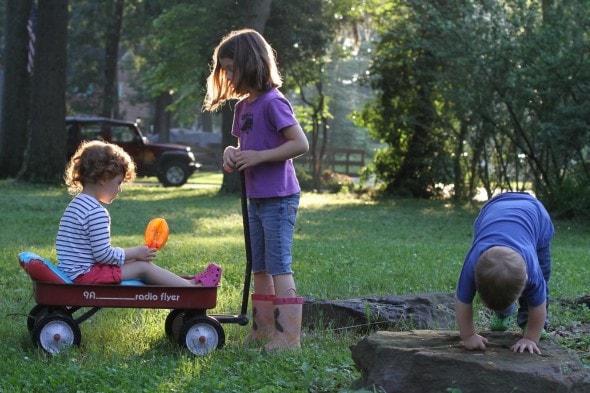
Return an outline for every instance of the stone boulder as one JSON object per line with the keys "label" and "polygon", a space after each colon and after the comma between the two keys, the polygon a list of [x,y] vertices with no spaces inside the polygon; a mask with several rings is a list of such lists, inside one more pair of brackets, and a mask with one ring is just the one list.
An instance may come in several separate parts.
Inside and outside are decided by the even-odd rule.
{"label": "stone boulder", "polygon": [[544,393],[590,393],[590,369],[582,364],[577,357],[559,345],[550,338],[539,343],[541,355],[526,353],[513,353],[510,348],[520,336],[514,333],[483,332],[490,342],[486,351],[469,351],[464,348],[456,331],[415,330],[408,332],[397,332],[379,331],[367,337],[351,347],[352,357],[362,376],[355,388],[381,392],[426,393],[432,392],[475,393],[519,392]]}
{"label": "stone boulder", "polygon": [[388,296],[373,296],[354,299],[340,300],[317,300],[306,297],[303,307],[303,316],[302,325],[308,329],[325,328],[340,329],[344,328],[364,332],[379,330],[441,329],[453,329],[455,325],[454,314],[455,299],[452,293],[425,293],[412,295]]}

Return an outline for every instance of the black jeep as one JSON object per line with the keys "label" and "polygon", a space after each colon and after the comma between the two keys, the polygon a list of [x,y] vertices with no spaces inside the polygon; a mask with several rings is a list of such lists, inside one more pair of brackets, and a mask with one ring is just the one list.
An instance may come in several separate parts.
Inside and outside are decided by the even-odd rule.
{"label": "black jeep", "polygon": [[138,176],[155,176],[163,186],[183,186],[189,178],[200,166],[196,161],[193,153],[190,147],[181,145],[149,142],[135,123],[126,121],[97,117],[66,117],[68,159],[75,151],[82,140],[101,140],[119,145],[129,154],[136,163]]}

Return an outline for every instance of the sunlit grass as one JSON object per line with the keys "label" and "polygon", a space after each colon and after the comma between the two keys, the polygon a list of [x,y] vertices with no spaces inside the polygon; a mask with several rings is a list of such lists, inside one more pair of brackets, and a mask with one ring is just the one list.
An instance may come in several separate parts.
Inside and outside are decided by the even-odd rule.
{"label": "sunlit grass", "polygon": [[[264,392],[343,392],[359,375],[352,362],[349,346],[360,339],[350,332],[304,331],[302,351],[269,355],[241,346],[248,327],[225,325],[226,347],[202,359],[189,356],[164,334],[164,323],[168,310],[124,309],[104,309],[80,325],[83,345],[50,358],[34,348],[25,324],[27,314],[34,304],[30,280],[17,264],[17,253],[28,249],[55,261],[54,241],[60,217],[71,197],[60,187],[28,186],[1,181],[0,212],[3,218],[0,233],[0,343],[3,349],[3,359],[0,363],[0,391],[23,392],[52,391],[94,392],[98,391],[153,392],[188,391],[233,392],[257,391]],[[455,206],[443,201],[422,201],[408,200],[370,201],[352,196],[303,193],[294,243],[294,267],[299,295],[321,299],[343,299],[374,295],[405,294],[425,292],[453,292],[464,256],[472,238],[472,225],[478,209],[470,206]],[[239,312],[244,288],[245,251],[239,195],[218,195],[221,174],[203,175],[207,186],[191,185],[179,188],[166,188],[155,185],[128,185],[108,209],[111,213],[113,244],[126,247],[142,243],[144,228],[152,217],[161,216],[168,221],[171,232],[168,243],[159,253],[156,263],[179,274],[195,274],[213,260],[225,269],[213,314],[234,314]],[[588,238],[590,227],[587,223],[557,221],[553,250],[554,268],[550,287],[554,298],[575,298],[588,292]],[[588,318],[588,314],[562,312],[557,303],[552,303],[551,310],[557,323],[564,324],[575,318]]]}

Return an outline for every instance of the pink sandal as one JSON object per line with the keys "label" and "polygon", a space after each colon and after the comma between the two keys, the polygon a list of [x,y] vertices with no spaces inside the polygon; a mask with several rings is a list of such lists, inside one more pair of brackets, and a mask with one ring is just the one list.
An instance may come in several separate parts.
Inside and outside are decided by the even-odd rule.
{"label": "pink sandal", "polygon": [[206,287],[213,287],[217,286],[221,278],[222,268],[215,263],[211,263],[203,272],[195,275],[194,279],[196,284],[201,284]]}

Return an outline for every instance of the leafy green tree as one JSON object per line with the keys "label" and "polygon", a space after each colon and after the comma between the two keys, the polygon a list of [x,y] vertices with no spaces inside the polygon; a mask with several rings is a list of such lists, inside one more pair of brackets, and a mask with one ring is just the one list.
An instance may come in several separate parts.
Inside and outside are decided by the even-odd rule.
{"label": "leafy green tree", "polygon": [[110,21],[105,10],[105,3],[97,0],[82,0],[72,4],[68,29],[67,54],[67,84],[68,114],[88,114],[96,115],[101,113],[103,108],[103,102],[105,66],[105,54],[104,49],[106,45],[105,34]]}
{"label": "leafy green tree", "polygon": [[[502,2],[487,0],[428,2],[421,0],[402,0],[391,4],[380,13],[381,20],[372,80],[373,86],[379,91],[378,99],[366,107],[363,119],[377,138],[383,140],[388,147],[377,154],[374,165],[378,176],[386,183],[388,191],[401,192],[408,184],[417,186],[410,195],[423,196],[437,184],[453,179],[456,197],[472,197],[476,188],[483,185],[490,195],[497,190],[521,190],[530,185],[552,207],[563,206],[566,213],[587,204],[588,167],[586,163],[588,144],[588,69],[584,66],[588,56],[588,41],[583,32],[589,16],[588,4],[573,1],[555,2]],[[402,170],[405,164],[414,171]],[[564,195],[571,199],[564,204]],[[415,150],[410,146],[418,142]]]}
{"label": "leafy green tree", "polygon": [[111,17],[108,21],[105,37],[105,50],[104,85],[103,89],[104,93],[103,98],[102,116],[107,117],[118,117],[118,113],[117,74],[119,62],[119,45],[123,20],[124,0],[116,0],[113,2],[105,2],[105,4],[110,6],[109,9]]}
{"label": "leafy green tree", "polygon": [[[125,31],[124,36],[137,36],[133,29],[142,28],[143,35],[134,41],[125,41],[127,51],[132,54],[126,66],[137,78],[132,82],[145,97],[155,102],[155,129],[161,140],[167,140],[170,123],[183,124],[194,124],[197,119],[214,48],[221,38],[231,30],[256,25],[264,26],[267,16],[261,10],[270,10],[271,0],[249,1],[169,1],[164,0],[156,2],[143,3],[130,13],[132,19],[150,20],[148,24],[129,25]],[[230,106],[222,108],[221,120],[223,147],[234,141],[230,134],[232,117]],[[239,186],[236,176],[224,176],[222,190],[234,192]],[[200,116],[209,122],[211,116]]]}
{"label": "leafy green tree", "polygon": [[233,22],[240,18],[239,13],[228,13],[227,10],[238,9],[233,3],[225,2],[190,1],[172,6],[155,19],[149,33],[146,37],[143,44],[135,53],[149,61],[140,74],[141,83],[148,87],[148,94],[153,97],[172,93],[171,101],[163,110],[173,113],[176,122],[182,124],[193,124],[197,118],[205,87],[205,81],[208,74],[211,57],[215,44],[231,29],[233,16]]}
{"label": "leafy green tree", "polygon": [[[329,121],[332,117],[329,106],[331,98],[327,94],[329,65],[338,52],[334,49],[337,21],[334,17],[336,10],[332,3],[319,0],[309,0],[300,2],[274,2],[272,12],[273,16],[269,21],[266,31],[272,46],[277,50],[279,66],[280,64],[286,77],[285,89],[294,88],[303,105],[299,111],[298,118],[310,140],[310,151],[313,183],[315,188],[320,189],[322,161],[328,141]],[[294,23],[292,15],[300,15],[304,23]]]}
{"label": "leafy green tree", "polygon": [[400,3],[383,10],[380,22],[376,24],[380,39],[376,46],[376,51],[373,59],[371,85],[377,92],[378,98],[366,107],[362,116],[363,124],[368,126],[374,137],[387,144],[387,147],[377,152],[374,158],[374,168],[379,180],[384,181],[386,193],[405,195],[415,197],[431,197],[437,182],[446,182],[448,178],[448,165],[449,157],[445,149],[446,130],[438,125],[436,108],[439,92],[435,89],[438,74],[443,65],[428,44],[434,35],[427,22],[428,14],[422,11],[428,8],[429,4],[417,4],[410,1],[409,4]]}
{"label": "leafy green tree", "polygon": [[68,72],[67,76],[68,108],[68,113],[94,114],[117,118],[121,117],[118,104],[119,100],[117,85],[117,77],[121,52],[126,48],[126,42],[133,42],[144,33],[143,29],[135,28],[127,29],[137,35],[123,36],[124,22],[133,26],[146,21],[146,17],[134,18],[132,12],[137,9],[136,2],[120,0],[80,0],[71,5],[68,42]]}
{"label": "leafy green tree", "polygon": [[[279,66],[287,80],[286,89],[295,86],[294,79],[301,86],[315,86],[323,78],[325,55],[334,39],[333,7],[330,2],[317,0],[273,2],[269,0],[251,1],[186,2],[172,7],[155,20],[153,29],[146,41],[147,52],[140,52],[144,58],[158,58],[157,66],[148,66],[141,73],[143,83],[149,87],[152,96],[168,91],[174,91],[173,100],[168,109],[173,110],[177,120],[191,123],[194,118],[194,105],[202,100],[204,88],[204,82],[209,71],[210,60],[214,47],[225,34],[234,29],[251,27],[265,35],[278,54]],[[223,147],[235,142],[230,134],[231,118],[228,113],[222,113]],[[232,192],[238,188],[235,176],[225,174],[222,191]],[[326,108],[321,103],[315,113],[327,114]],[[322,101],[314,97],[313,105]],[[325,119],[316,118],[325,124]]]}
{"label": "leafy green tree", "polygon": [[[579,213],[581,209],[590,214],[590,203],[588,199],[589,169],[587,161],[587,153],[590,142],[590,112],[589,95],[590,73],[587,66],[589,42],[584,30],[590,20],[590,3],[574,1],[554,2],[546,1],[541,4],[534,4],[512,12],[509,17],[516,39],[505,44],[510,49],[515,48],[518,56],[517,66],[511,68],[506,88],[499,90],[503,102],[509,112],[510,126],[504,130],[524,156],[533,176],[535,189],[550,208],[563,214],[572,215]],[[524,29],[528,34],[515,34]]]}

